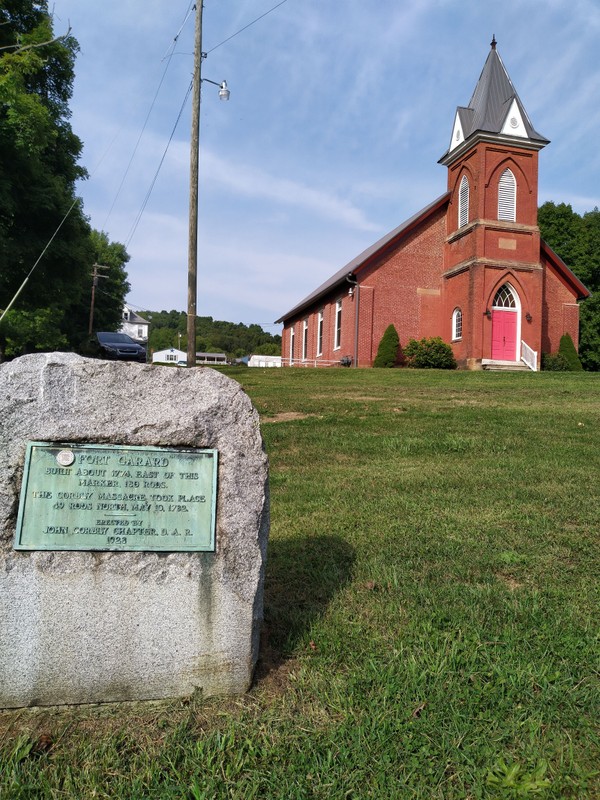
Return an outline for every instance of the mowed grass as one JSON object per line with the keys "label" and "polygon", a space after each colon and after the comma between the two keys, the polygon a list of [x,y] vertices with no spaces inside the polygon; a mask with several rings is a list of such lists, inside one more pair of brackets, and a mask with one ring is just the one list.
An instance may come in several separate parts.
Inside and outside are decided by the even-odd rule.
{"label": "mowed grass", "polygon": [[600,797],[599,658],[600,375],[451,373],[399,370],[231,370],[227,373],[243,384],[259,411],[271,468],[271,531],[265,593],[265,634],[256,684],[246,697],[60,710],[25,710],[0,714],[0,798],[173,798],[191,800],[215,798],[593,798]]}

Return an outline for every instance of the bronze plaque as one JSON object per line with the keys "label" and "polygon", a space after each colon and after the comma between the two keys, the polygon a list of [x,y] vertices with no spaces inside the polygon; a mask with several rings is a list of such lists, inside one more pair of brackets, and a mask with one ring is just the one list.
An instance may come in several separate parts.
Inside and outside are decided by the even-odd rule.
{"label": "bronze plaque", "polygon": [[183,449],[134,446],[28,442],[14,546],[18,550],[106,550],[171,552],[190,551],[215,551],[215,537],[218,452],[211,449]]}

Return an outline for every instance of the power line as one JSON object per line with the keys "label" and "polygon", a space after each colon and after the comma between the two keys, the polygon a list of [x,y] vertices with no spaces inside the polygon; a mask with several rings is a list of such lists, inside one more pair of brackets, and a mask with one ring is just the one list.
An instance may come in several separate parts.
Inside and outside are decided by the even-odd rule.
{"label": "power line", "polygon": [[[114,207],[136,152],[165,77],[179,36],[190,15],[194,0],[191,0],[185,19],[175,37],[171,46],[172,51],[169,57],[150,108],[134,150],[112,205],[104,222],[104,227]],[[19,288],[0,316],[0,323],[12,307],[25,287],[31,276],[44,256],[74,208],[80,201],[80,197],[75,197],[69,208]],[[145,200],[141,211],[134,225],[133,231],[128,241],[130,241],[145,207],[158,173],[158,169],[154,180]],[[95,169],[97,170],[114,143],[116,135]],[[66,35],[42,44],[46,44],[66,38],[70,33],[70,25]],[[175,124],[176,128],[183,109],[183,105]],[[159,171],[166,154],[166,149],[159,166]],[[184,101],[184,105],[190,90],[189,88]],[[173,135],[171,134],[169,145]]]}
{"label": "power line", "polygon": [[231,40],[240,34],[274,11],[289,0],[282,0],[279,3],[233,34],[224,40],[207,51],[207,55],[223,45]]}
{"label": "power line", "polygon": [[4,310],[0,318],[0,322],[9,311],[27,283],[29,279],[52,243],[75,206],[80,200],[80,198],[76,197],[59,224],[55,231],[17,291],[8,305]]}
{"label": "power line", "polygon": [[152,112],[155,106],[159,93],[164,81],[171,62],[178,39],[191,13],[193,4],[192,0],[189,6],[184,20],[165,55],[162,60],[168,59],[154,96],[134,148],[112,203],[103,224],[102,228],[105,228],[120,194],[135,157]]}
{"label": "power line", "polygon": [[136,231],[149,199],[165,159],[168,150],[188,99],[190,93],[192,89],[192,83],[190,83],[171,133],[156,171],[146,194],[140,210],[137,215],[125,244],[126,249],[128,247]]}

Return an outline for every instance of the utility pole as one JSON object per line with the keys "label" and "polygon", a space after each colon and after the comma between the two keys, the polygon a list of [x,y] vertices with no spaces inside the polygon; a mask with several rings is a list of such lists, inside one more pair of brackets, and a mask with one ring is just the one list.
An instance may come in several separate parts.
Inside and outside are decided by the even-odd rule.
{"label": "utility pole", "polygon": [[198,204],[199,158],[200,109],[202,55],[202,24],[203,0],[196,0],[196,11],[194,63],[192,102],[191,146],[190,153],[190,188],[188,254],[188,298],[187,321],[187,367],[194,367],[196,363],[196,323],[197,301],[197,259],[198,237]]}
{"label": "utility pole", "polygon": [[91,296],[89,323],[88,335],[91,336],[93,329],[93,324],[95,300],[95,291],[98,285],[98,278],[108,278],[109,276],[98,272],[99,269],[110,269],[110,267],[108,266],[95,263],[93,266],[93,271],[91,274],[93,278]]}

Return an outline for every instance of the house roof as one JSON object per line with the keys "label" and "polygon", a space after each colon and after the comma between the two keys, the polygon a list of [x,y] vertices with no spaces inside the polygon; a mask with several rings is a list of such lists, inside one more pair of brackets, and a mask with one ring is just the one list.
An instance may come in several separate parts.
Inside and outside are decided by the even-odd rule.
{"label": "house roof", "polygon": [[[462,135],[459,141],[467,141],[477,133],[499,136],[515,136],[533,142],[540,148],[548,144],[549,140],[536,131],[496,48],[495,36],[491,44],[491,49],[475,89],[467,107],[458,107],[454,130],[459,126]],[[454,149],[461,150],[453,141],[449,149],[440,161],[444,161]],[[507,128],[507,117],[513,108],[510,123]],[[514,112],[513,105],[516,105],[517,113]]]}
{"label": "house roof", "polygon": [[275,321],[281,323],[297,315],[337,287],[344,284],[349,276],[353,278],[357,272],[367,266],[368,262],[378,255],[387,247],[397,243],[402,238],[448,202],[451,192],[446,192],[430,204],[384,236],[349,262],[288,312]]}
{"label": "house roof", "polygon": [[576,295],[578,300],[586,299],[592,294],[569,268],[565,263],[552,249],[543,239],[541,242],[541,249],[543,254],[553,266],[559,275],[567,285]]}
{"label": "house roof", "polygon": [[149,325],[150,323],[149,321],[142,317],[129,307],[125,305],[124,309],[129,313],[129,319],[123,321],[135,324],[144,324]]}

